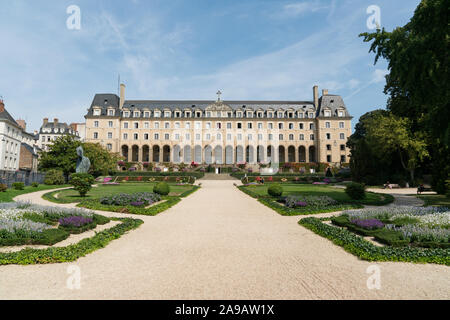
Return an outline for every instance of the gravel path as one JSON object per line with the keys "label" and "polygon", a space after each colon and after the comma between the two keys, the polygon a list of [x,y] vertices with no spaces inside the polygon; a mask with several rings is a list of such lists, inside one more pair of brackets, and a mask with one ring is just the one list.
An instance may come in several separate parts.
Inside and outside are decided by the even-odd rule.
{"label": "gravel path", "polygon": [[[139,228],[110,243],[107,247],[97,251],[71,264],[24,266],[0,266],[0,299],[450,299],[450,268],[442,265],[398,263],[372,263],[361,261],[338,246],[300,226],[296,223],[301,217],[283,217],[235,188],[232,181],[202,181],[203,188],[170,209],[154,217],[138,216],[146,222]],[[381,272],[381,290],[368,290],[366,283],[370,275],[365,272],[370,265],[379,265]],[[70,290],[65,286],[69,275],[67,269],[70,265],[79,266],[81,271],[81,290]],[[41,203],[45,202],[37,193],[20,197]]]}

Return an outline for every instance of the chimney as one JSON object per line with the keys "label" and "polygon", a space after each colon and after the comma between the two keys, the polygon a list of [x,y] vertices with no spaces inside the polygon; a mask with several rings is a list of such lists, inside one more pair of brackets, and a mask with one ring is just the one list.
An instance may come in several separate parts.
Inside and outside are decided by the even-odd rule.
{"label": "chimney", "polygon": [[322,96],[328,95],[328,89],[323,89],[322,92]]}
{"label": "chimney", "polygon": [[59,119],[58,118],[54,118],[54,123],[55,127],[59,122]]}
{"label": "chimney", "polygon": [[43,120],[43,124],[44,126],[47,125],[48,121],[48,118],[44,118]]}
{"label": "chimney", "polygon": [[317,85],[316,84],[313,88],[313,92],[314,102],[315,107],[318,108],[319,102],[318,90],[319,90]]}
{"label": "chimney", "polygon": [[122,108],[124,104],[125,98],[125,90],[126,88],[125,84],[120,84],[120,100],[119,107]]}
{"label": "chimney", "polygon": [[0,99],[0,112],[4,112],[5,111],[5,107],[4,103],[2,99]]}
{"label": "chimney", "polygon": [[26,131],[26,124],[25,120],[19,119],[15,121],[18,123],[17,124],[25,131]]}

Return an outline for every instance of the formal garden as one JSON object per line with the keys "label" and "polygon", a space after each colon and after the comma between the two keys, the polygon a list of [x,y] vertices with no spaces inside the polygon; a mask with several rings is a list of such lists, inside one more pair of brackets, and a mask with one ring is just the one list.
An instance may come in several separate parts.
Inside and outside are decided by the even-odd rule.
{"label": "formal garden", "polygon": [[[144,222],[142,220],[126,218],[109,218],[84,209],[54,207],[34,205],[27,203],[15,202],[0,204],[0,265],[13,264],[43,264],[68,262],[73,261],[107,245],[111,241],[118,238],[126,232],[136,228]],[[65,246],[58,246],[63,240],[70,240],[71,235],[82,235],[89,231],[96,231],[93,237],[86,236],[79,242]],[[38,249],[32,246],[39,246]],[[97,232],[98,228],[102,229]]]}
{"label": "formal garden", "polygon": [[335,244],[342,247],[347,251],[364,260],[373,261],[397,261],[423,263],[432,263],[450,265],[450,209],[445,207],[417,207],[399,206],[371,209],[345,211],[337,217],[320,219],[312,217],[305,218],[299,221],[299,224],[330,240]]}
{"label": "formal garden", "polygon": [[385,205],[390,203],[394,200],[393,196],[386,194],[380,194],[364,191],[364,186],[357,184],[353,184],[359,187],[360,191],[362,188],[363,195],[353,193],[348,190],[352,187],[346,189],[338,188],[325,184],[293,183],[289,181],[278,183],[266,183],[268,177],[264,177],[265,181],[257,183],[251,183],[237,187],[242,191],[256,199],[263,204],[271,208],[280,214],[288,216],[305,215],[340,211],[342,210],[362,208],[364,205],[379,206]]}

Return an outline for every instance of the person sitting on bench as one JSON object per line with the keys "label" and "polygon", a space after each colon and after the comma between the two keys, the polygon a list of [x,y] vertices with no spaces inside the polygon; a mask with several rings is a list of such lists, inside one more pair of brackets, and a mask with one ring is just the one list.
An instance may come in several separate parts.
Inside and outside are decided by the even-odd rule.
{"label": "person sitting on bench", "polygon": [[389,181],[387,181],[387,183],[383,185],[383,189],[387,189],[386,188],[392,189],[392,187]]}
{"label": "person sitting on bench", "polygon": [[420,194],[425,191],[425,188],[423,184],[421,184],[418,186],[417,193],[418,194]]}

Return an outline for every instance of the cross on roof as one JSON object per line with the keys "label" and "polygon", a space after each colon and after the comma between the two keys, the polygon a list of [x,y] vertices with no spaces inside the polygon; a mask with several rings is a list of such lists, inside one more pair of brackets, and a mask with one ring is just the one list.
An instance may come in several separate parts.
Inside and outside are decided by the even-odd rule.
{"label": "cross on roof", "polygon": [[223,93],[219,90],[216,94],[218,95],[218,101],[219,103],[221,99],[220,98],[222,94]]}

